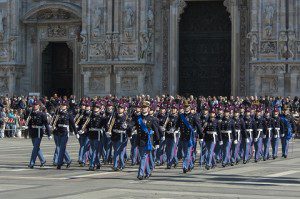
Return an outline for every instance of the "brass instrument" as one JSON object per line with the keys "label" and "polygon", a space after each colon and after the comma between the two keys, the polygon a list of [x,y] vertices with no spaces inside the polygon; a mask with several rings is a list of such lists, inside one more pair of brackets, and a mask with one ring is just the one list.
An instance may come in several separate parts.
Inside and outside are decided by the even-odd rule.
{"label": "brass instrument", "polygon": [[80,112],[78,112],[74,118],[74,121],[78,121],[77,120],[80,115]]}
{"label": "brass instrument", "polygon": [[78,126],[79,123],[83,117],[83,114],[81,114],[79,118],[78,116],[78,118],[75,122],[75,126]]}
{"label": "brass instrument", "polygon": [[111,136],[112,129],[114,125],[116,117],[115,119],[115,117],[113,113],[110,119],[109,124],[108,132]]}

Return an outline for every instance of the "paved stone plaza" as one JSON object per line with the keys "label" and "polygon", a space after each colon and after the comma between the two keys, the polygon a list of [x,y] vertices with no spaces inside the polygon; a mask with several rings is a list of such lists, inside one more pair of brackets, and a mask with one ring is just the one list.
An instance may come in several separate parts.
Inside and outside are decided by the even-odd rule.
{"label": "paved stone plaza", "polygon": [[77,159],[78,143],[73,136],[69,142],[68,149],[75,163],[69,169],[57,170],[51,166],[54,147],[54,141],[42,140],[42,147],[45,157],[48,162],[45,168],[28,169],[27,166],[32,147],[30,139],[5,139],[0,141],[0,198],[32,198],[124,198],[231,198],[253,198],[257,199],[262,198],[299,198],[300,194],[300,140],[296,140],[294,144],[290,148],[290,156],[287,160],[281,159],[249,164],[223,168],[218,168],[208,171],[200,170],[198,166],[191,173],[183,174],[181,169],[166,170],[164,166],[156,168],[150,180],[140,181],[136,179],[137,171],[137,167],[128,166],[123,172],[112,172],[110,166],[103,166],[100,171],[92,172],[86,171],[86,168],[80,168],[75,162]]}

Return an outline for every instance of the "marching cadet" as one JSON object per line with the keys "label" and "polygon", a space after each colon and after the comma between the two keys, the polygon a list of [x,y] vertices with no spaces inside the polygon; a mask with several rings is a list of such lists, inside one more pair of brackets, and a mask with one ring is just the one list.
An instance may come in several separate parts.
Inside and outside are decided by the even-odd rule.
{"label": "marching cadet", "polygon": [[263,148],[264,146],[263,155],[263,159],[264,161],[269,160],[269,151],[271,143],[271,139],[273,136],[273,128],[274,124],[273,123],[273,119],[270,114],[270,112],[271,111],[267,110],[265,112],[265,118],[264,116],[265,122],[264,128],[263,143]]}
{"label": "marching cadet", "polygon": [[221,135],[220,138],[221,138],[219,143],[221,147],[223,160],[222,161],[222,166],[225,167],[230,163],[230,149],[232,141],[234,138],[233,136],[235,131],[235,127],[233,122],[231,118],[230,117],[230,112],[229,108],[226,108],[224,112],[224,116],[220,124]]}
{"label": "marching cadet", "polygon": [[179,120],[178,120],[180,131],[180,141],[182,146],[183,156],[183,163],[182,170],[183,168],[183,173],[186,173],[194,168],[194,163],[192,160],[192,151],[194,144],[194,135],[195,131],[193,127],[196,127],[197,131],[197,132],[202,133],[201,130],[201,123],[191,112],[191,107],[188,101],[185,101],[184,105],[185,109],[184,108],[184,113],[179,115]]}
{"label": "marching cadet", "polygon": [[178,123],[178,106],[177,104],[173,104],[171,108],[171,112],[170,113],[168,121],[167,119],[166,130],[166,135],[165,133],[166,141],[165,139],[166,144],[166,148],[167,164],[167,169],[171,169],[171,168],[173,164],[175,169],[176,168],[178,164],[177,151],[177,145],[179,137],[179,130],[177,125]]}
{"label": "marching cadet", "polygon": [[241,158],[240,154],[241,146],[242,131],[246,130],[245,129],[245,125],[243,120],[240,116],[239,114],[239,110],[237,109],[235,109],[233,120],[235,130],[233,134],[234,140],[233,144],[232,145],[231,162],[232,167],[235,164],[239,164],[239,162]]}
{"label": "marching cadet", "polygon": [[[85,111],[85,102],[83,101],[81,101],[80,107],[79,111],[78,109],[74,118],[76,129],[78,130],[79,125],[79,121],[80,123],[84,115]],[[78,162],[81,166],[82,162],[82,156],[80,152],[80,151],[79,149],[78,158]],[[80,148],[81,150],[81,141],[79,138],[79,142]]]}
{"label": "marching cadet", "polygon": [[255,127],[253,136],[254,138],[255,156],[254,155],[255,162],[257,162],[261,159],[262,155],[262,138],[264,135],[264,130],[265,122],[263,117],[262,116],[262,111],[259,107],[256,111],[255,122]]}
{"label": "marching cadet", "polygon": [[[88,135],[86,127],[87,125],[87,120],[89,120],[92,113],[91,108],[91,103],[88,101],[86,101],[85,104],[85,110],[78,123],[78,134],[76,135],[78,138],[80,146],[79,153],[79,162],[80,166],[84,167],[87,159],[86,155],[89,150],[89,142]],[[83,128],[84,126],[85,128]]]}
{"label": "marching cadet", "polygon": [[[216,144],[215,149],[215,154],[216,162],[219,163],[221,162],[222,154],[222,146],[220,144],[223,142],[218,142],[220,143]],[[217,114],[216,118],[218,121],[219,125],[220,125],[224,116],[224,112],[223,107],[219,106],[219,108],[217,105],[218,110],[218,114]],[[218,135],[221,136],[221,135],[222,134]]]}
{"label": "marching cadet", "polygon": [[251,112],[250,108],[247,108],[245,112],[245,116],[244,120],[245,126],[245,131],[242,131],[242,145],[244,150],[243,161],[244,164],[248,163],[251,158],[252,154],[253,133],[253,132],[255,128],[254,121],[251,116]]}
{"label": "marching cadet", "polygon": [[163,165],[166,160],[164,153],[166,145],[165,138],[166,126],[169,119],[169,116],[166,109],[167,108],[165,104],[162,104],[161,103],[159,112],[156,118],[158,119],[158,123],[160,127],[160,133],[161,131],[160,140],[161,140],[159,148],[157,151],[156,158],[156,165],[158,166]]}
{"label": "marching cadet", "polygon": [[284,132],[283,122],[279,116],[279,111],[276,107],[274,110],[273,123],[273,135],[271,140],[272,150],[272,158],[275,159],[278,157],[278,146],[281,133],[282,132]]}
{"label": "marching cadet", "polygon": [[282,130],[281,135],[282,153],[282,157],[287,158],[288,154],[289,142],[292,137],[293,137],[293,133],[295,128],[295,123],[293,118],[290,114],[289,107],[285,106],[282,112],[281,119],[283,123],[283,132]]}
{"label": "marching cadet", "polygon": [[[130,140],[131,146],[131,164],[132,166],[136,165],[139,161],[138,162],[139,157],[138,155],[137,138],[137,133],[135,128],[131,129],[131,135],[132,135]],[[141,115],[141,103],[137,102],[136,101],[135,109],[132,115],[130,123],[131,123],[130,126],[135,126],[131,124],[133,123],[132,122],[136,121],[139,115]]]}
{"label": "marching cadet", "polygon": [[29,115],[26,122],[28,126],[29,133],[32,141],[33,147],[29,165],[27,166],[32,169],[33,169],[35,165],[36,159],[38,157],[41,163],[40,167],[44,167],[46,161],[40,148],[40,146],[44,131],[44,127],[46,130],[46,132],[49,140],[52,138],[50,134],[50,128],[48,123],[46,114],[44,112],[40,111],[40,107],[39,102],[35,101],[33,105],[33,107],[32,111]]}
{"label": "marching cadet", "polygon": [[[203,138],[203,134],[201,135],[199,135],[200,154],[200,157],[199,162],[201,168],[203,164],[204,165],[206,151],[207,151],[205,142]],[[203,112],[201,116],[200,117],[201,123],[203,124],[202,129],[202,133],[204,130],[204,128],[206,128],[209,118],[209,109],[206,105],[204,108],[203,106]]]}
{"label": "marching cadet", "polygon": [[90,121],[87,126],[88,137],[90,141],[90,148],[89,165],[89,169],[90,171],[94,171],[96,166],[96,169],[100,169],[101,164],[99,159],[101,155],[102,150],[101,149],[101,142],[103,139],[103,128],[105,124],[105,119],[103,115],[101,113],[101,109],[102,105],[98,102],[96,102],[93,109],[93,112],[90,118]]}
{"label": "marching cadet", "polygon": [[104,164],[111,163],[112,163],[112,149],[111,134],[112,128],[114,124],[115,120],[115,114],[114,105],[112,101],[108,101],[106,105],[106,111],[105,115],[106,121],[106,131],[104,135],[104,156],[105,154],[104,160]]}
{"label": "marching cadet", "polygon": [[117,111],[115,122],[112,128],[112,134],[111,138],[114,151],[113,162],[113,170],[116,171],[120,170],[122,171],[125,167],[125,162],[124,158],[126,149],[127,141],[128,137],[130,137],[130,131],[128,123],[128,117],[125,111],[126,106],[124,102],[119,102],[118,106]]}
{"label": "marching cadet", "polygon": [[56,132],[57,130],[58,139],[58,143],[59,147],[58,154],[57,169],[61,169],[61,167],[63,164],[63,159],[65,158],[67,162],[66,161],[67,166],[65,167],[69,168],[72,162],[70,158],[66,157],[66,146],[68,141],[70,129],[71,125],[74,130],[76,135],[78,135],[77,132],[75,125],[74,119],[71,113],[69,113],[67,109],[68,103],[67,101],[62,101],[59,112],[58,113],[55,117],[54,123],[53,127]]}
{"label": "marching cadet", "polygon": [[214,152],[216,144],[217,143],[220,132],[218,121],[216,118],[216,115],[215,110],[211,110],[209,119],[204,127],[203,131],[203,135],[204,141],[206,145],[207,152],[206,153],[206,164],[205,168],[208,170],[209,170],[214,167],[216,163],[214,160]]}
{"label": "marching cadet", "polygon": [[[159,128],[153,117],[149,115],[149,110],[150,102],[148,101],[144,101],[142,105],[142,114],[137,117],[133,124],[135,127],[137,131],[137,145],[139,149],[140,158],[141,158],[137,177],[139,180],[143,180],[145,178],[149,178],[151,174],[150,166],[149,164],[151,152],[153,149],[153,144],[157,149],[159,146],[159,140],[160,138],[158,128]],[[155,140],[155,142],[152,141]]]}

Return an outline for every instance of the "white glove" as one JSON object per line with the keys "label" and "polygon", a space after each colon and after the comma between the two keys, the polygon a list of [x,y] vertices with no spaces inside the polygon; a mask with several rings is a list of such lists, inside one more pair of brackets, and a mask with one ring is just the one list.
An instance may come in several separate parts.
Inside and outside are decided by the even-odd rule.
{"label": "white glove", "polygon": [[83,132],[84,131],[80,130],[79,129],[78,134],[83,134]]}
{"label": "white glove", "polygon": [[156,151],[159,147],[159,145],[155,145],[155,149]]}
{"label": "white glove", "polygon": [[80,137],[80,135],[78,134],[76,134],[76,138],[79,139]]}
{"label": "white glove", "polygon": [[200,139],[200,143],[203,143],[204,140],[202,139]]}
{"label": "white glove", "polygon": [[265,135],[263,136],[264,140],[267,136]]}
{"label": "white glove", "polygon": [[234,140],[234,143],[235,145],[239,143],[238,142],[237,140]]}
{"label": "white glove", "polygon": [[111,135],[111,133],[110,132],[106,132],[106,136],[110,137]]}
{"label": "white glove", "polygon": [[167,130],[163,127],[161,127],[161,130],[163,131]]}
{"label": "white glove", "polygon": [[251,142],[250,141],[247,137],[246,142],[247,143]]}
{"label": "white glove", "polygon": [[165,140],[165,136],[164,135],[161,139],[161,141],[164,141]]}
{"label": "white glove", "polygon": [[127,129],[127,125],[128,127],[127,123],[123,123],[122,126],[122,128]]}
{"label": "white glove", "polygon": [[52,140],[52,136],[50,136],[52,135],[48,136],[48,140]]}
{"label": "white glove", "polygon": [[223,141],[219,141],[219,145],[223,145]]}
{"label": "white glove", "polygon": [[281,137],[284,137],[285,134],[281,134]]}
{"label": "white glove", "polygon": [[257,142],[258,140],[258,138],[256,138],[255,137],[254,142]]}

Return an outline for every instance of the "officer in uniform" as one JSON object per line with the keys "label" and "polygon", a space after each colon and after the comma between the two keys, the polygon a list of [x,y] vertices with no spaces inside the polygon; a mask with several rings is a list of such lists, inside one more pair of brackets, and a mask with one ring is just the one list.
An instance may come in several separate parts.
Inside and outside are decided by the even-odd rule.
{"label": "officer in uniform", "polygon": [[255,124],[254,135],[253,133],[254,138],[255,156],[254,155],[255,161],[256,162],[257,162],[261,159],[262,155],[262,137],[264,136],[265,122],[264,118],[262,116],[262,111],[259,107],[256,111]]}
{"label": "officer in uniform", "polygon": [[230,117],[230,112],[229,108],[226,108],[224,112],[224,116],[220,124],[221,135],[220,138],[221,138],[219,143],[221,147],[223,160],[222,161],[222,165],[223,167],[227,166],[230,162],[230,149],[232,141],[234,138],[233,136],[235,131],[235,127],[233,122],[231,118]]}
{"label": "officer in uniform", "polygon": [[[151,174],[151,172],[149,163],[151,152],[153,149],[153,145],[155,145],[155,149],[159,147],[159,141],[160,137],[158,131],[159,126],[158,126],[153,117],[149,115],[149,110],[150,102],[148,101],[144,101],[142,107],[142,114],[137,117],[133,124],[135,127],[137,131],[137,145],[139,149],[139,152],[141,160],[139,167],[137,179],[141,180],[145,178],[149,178]],[[155,142],[152,141],[155,140]]]}
{"label": "officer in uniform", "polygon": [[169,116],[166,109],[167,108],[165,104],[161,104],[160,107],[160,111],[158,115],[157,114],[158,124],[159,124],[162,135],[160,135],[161,139],[160,145],[158,150],[157,151],[156,160],[156,164],[159,166],[164,164],[166,157],[165,159],[164,153],[166,145],[165,142],[165,141],[166,123],[169,117]]}
{"label": "officer in uniform", "polygon": [[250,108],[247,108],[245,112],[245,116],[244,120],[245,126],[245,131],[242,131],[242,145],[244,150],[243,161],[244,164],[248,163],[251,158],[252,154],[253,133],[253,132],[255,128],[254,121],[251,116],[251,112]]}
{"label": "officer in uniform", "polygon": [[283,123],[280,117],[279,116],[279,111],[276,107],[274,110],[273,123],[273,133],[271,141],[272,149],[272,158],[275,159],[278,157],[278,146],[281,133],[281,132],[285,132],[284,131],[283,127],[284,129]]}
{"label": "officer in uniform", "polygon": [[96,169],[100,169],[100,163],[99,158],[102,151],[101,150],[101,140],[103,140],[103,128],[105,124],[105,119],[103,115],[101,113],[101,107],[102,105],[98,102],[96,102],[94,106],[93,112],[90,118],[90,121],[87,126],[87,131],[88,137],[90,141],[90,148],[89,165],[89,169],[90,171],[94,171],[96,166]]}
{"label": "officer in uniform", "polygon": [[39,102],[35,101],[33,105],[33,109],[29,116],[28,121],[28,128],[31,139],[32,140],[33,148],[31,156],[29,165],[27,166],[30,168],[34,168],[37,156],[38,157],[39,157],[41,163],[41,167],[44,167],[46,161],[40,148],[41,141],[43,136],[44,130],[45,128],[49,140],[52,138],[50,134],[50,128],[48,123],[46,114],[38,109],[40,108]]}
{"label": "officer in uniform", "polygon": [[240,116],[239,114],[239,110],[237,109],[235,109],[233,120],[234,125],[235,129],[233,137],[234,137],[234,141],[232,145],[231,161],[231,165],[238,164],[241,158],[240,154],[242,135],[242,131],[245,131],[245,125],[243,120]]}
{"label": "officer in uniform", "polygon": [[128,137],[130,137],[130,131],[127,120],[128,118],[127,114],[125,112],[125,103],[121,102],[118,105],[117,111],[115,122],[112,128],[112,134],[111,138],[114,151],[113,162],[113,169],[114,171],[123,170],[125,167],[125,162],[124,158],[126,149],[127,141]]}
{"label": "officer in uniform", "polygon": [[[205,142],[203,138],[203,133],[202,136],[199,136],[200,153],[200,158],[199,160],[200,168],[203,164],[204,166],[205,156],[206,152],[207,154],[207,150]],[[202,133],[206,127],[208,123],[209,117],[209,107],[205,106],[203,108],[203,112],[201,116],[200,117],[201,122],[203,126],[202,127]]]}
{"label": "officer in uniform", "polygon": [[87,128],[83,129],[83,127],[86,123],[86,122],[90,117],[92,113],[91,107],[91,103],[87,101],[86,103],[85,101],[85,110],[81,119],[78,124],[78,133],[77,138],[78,136],[80,146],[79,153],[79,162],[80,166],[84,167],[87,159],[86,154],[89,150],[89,141],[88,137]]}
{"label": "officer in uniform", "polygon": [[177,151],[177,145],[179,137],[179,130],[177,125],[178,123],[178,106],[177,104],[173,104],[171,108],[171,112],[169,116],[169,119],[167,120],[165,132],[166,132],[165,137],[166,147],[167,165],[167,169],[171,169],[171,168],[173,164],[175,169],[178,164]]}
{"label": "officer in uniform", "polygon": [[112,126],[114,125],[115,118],[115,114],[114,105],[112,101],[108,101],[106,105],[106,112],[105,116],[106,120],[106,132],[104,135],[104,149],[105,155],[104,160],[104,164],[111,163],[112,163],[112,149],[111,134],[112,132],[110,131]]}
{"label": "officer in uniform", "polygon": [[[59,145],[58,156],[57,169],[61,169],[62,164],[63,166],[63,160],[65,156],[66,158],[66,146],[68,141],[69,135],[69,131],[71,125],[74,130],[74,132],[78,138],[78,134],[75,125],[74,119],[72,114],[68,112],[67,108],[68,104],[68,102],[66,101],[62,101],[59,112],[55,119],[57,119],[57,121],[54,127],[57,132],[58,138],[58,147]],[[67,158],[66,160],[67,168],[69,168],[71,164],[72,160]]]}
{"label": "officer in uniform", "polygon": [[[139,162],[138,158],[139,159],[137,143],[137,133],[135,128],[131,129],[132,132],[131,133],[132,136],[130,140],[131,146],[131,165],[133,166],[135,165]],[[130,126],[135,126],[132,123],[137,120],[138,116],[141,115],[141,103],[137,102],[136,101],[135,109],[131,117]]]}
{"label": "officer in uniform", "polygon": [[201,130],[201,122],[191,113],[191,109],[190,105],[188,101],[185,101],[184,105],[185,109],[185,110],[184,114],[180,114],[179,116],[178,125],[180,129],[180,141],[182,145],[183,155],[183,165],[182,170],[183,168],[183,173],[186,173],[194,168],[194,163],[192,159],[192,152],[194,144],[194,133],[196,132],[193,127],[196,127],[197,131],[198,132],[202,133]]}
{"label": "officer in uniform", "polygon": [[271,143],[271,138],[273,137],[273,133],[274,123],[273,119],[270,114],[270,111],[268,110],[266,110],[264,120],[265,118],[264,133],[265,131],[263,138],[263,149],[264,147],[263,154],[263,159],[264,161],[269,160],[269,151]]}
{"label": "officer in uniform", "polygon": [[215,110],[211,110],[210,115],[210,116],[207,122],[204,126],[203,131],[203,135],[204,141],[206,145],[206,151],[207,149],[205,161],[206,163],[206,169],[208,170],[214,167],[215,165],[214,156],[214,152],[216,144],[219,138],[220,132],[218,121],[216,118],[216,114]]}

